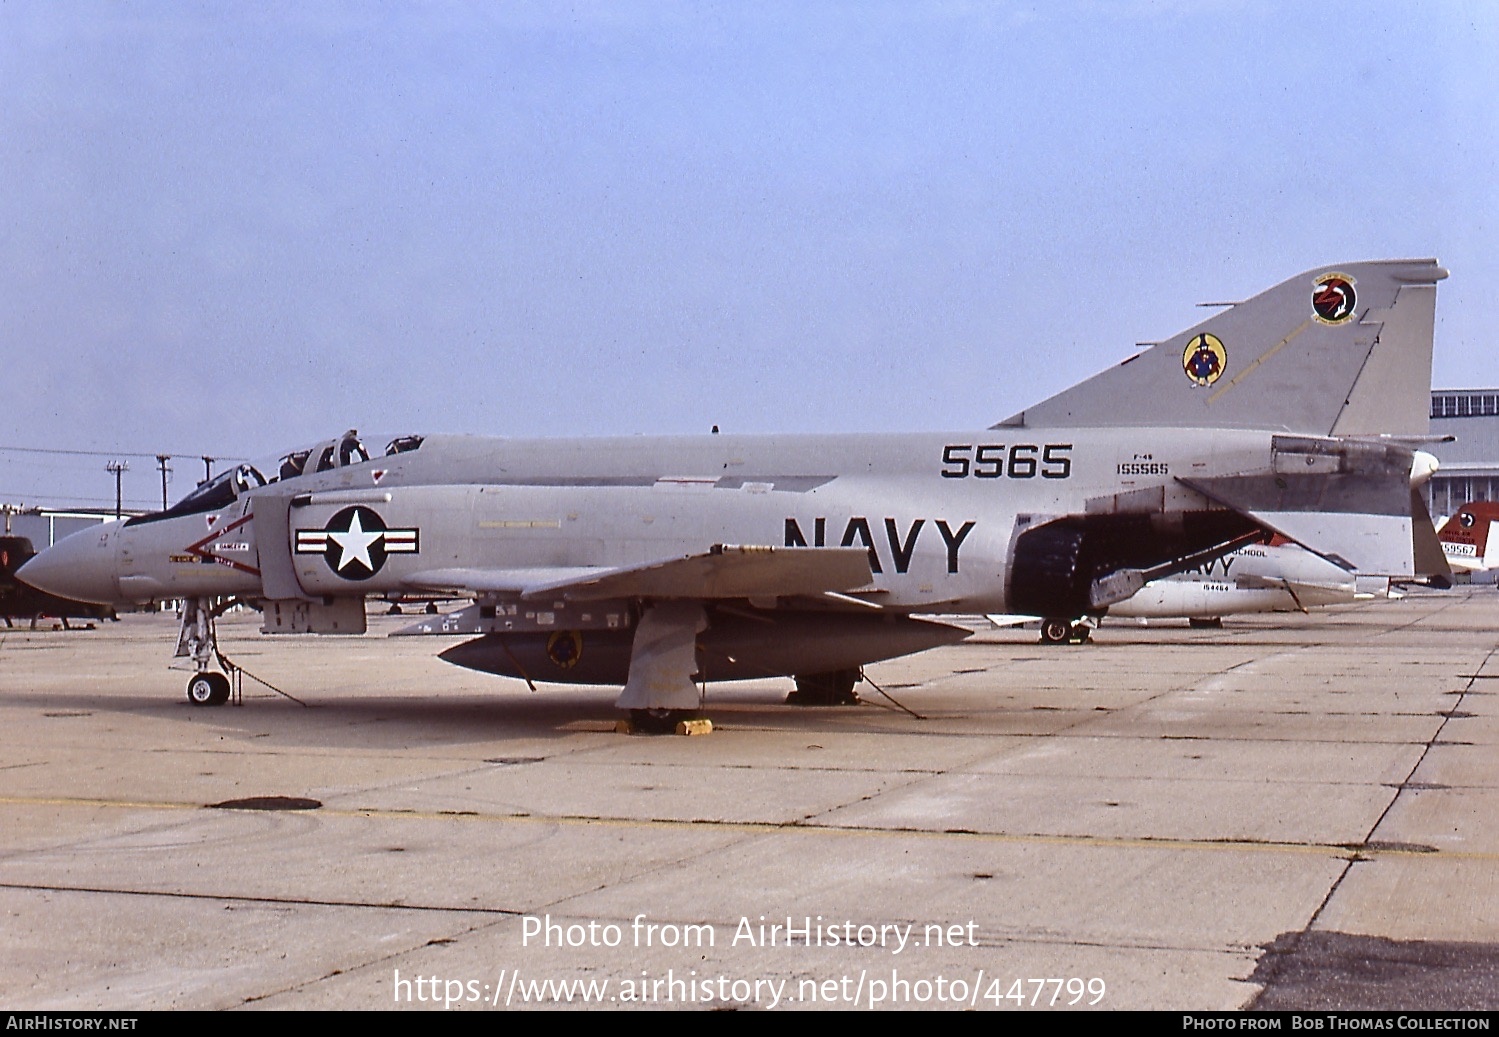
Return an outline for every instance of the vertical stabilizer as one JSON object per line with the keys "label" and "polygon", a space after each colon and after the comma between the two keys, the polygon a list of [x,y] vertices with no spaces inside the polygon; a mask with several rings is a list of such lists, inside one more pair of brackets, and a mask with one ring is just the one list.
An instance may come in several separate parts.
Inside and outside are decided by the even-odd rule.
{"label": "vertical stabilizer", "polygon": [[1010,418],[997,427],[1129,426],[1260,429],[1319,435],[1423,435],[1427,433],[1436,282],[1448,275],[1433,259],[1364,262],[1314,269],[1284,282]]}
{"label": "vertical stabilizer", "polygon": [[1499,562],[1499,538],[1493,535],[1494,527],[1499,524],[1499,504],[1485,501],[1474,501],[1461,506],[1458,511],[1445,522],[1437,536],[1447,560],[1453,569],[1470,572],[1481,572],[1495,567]]}

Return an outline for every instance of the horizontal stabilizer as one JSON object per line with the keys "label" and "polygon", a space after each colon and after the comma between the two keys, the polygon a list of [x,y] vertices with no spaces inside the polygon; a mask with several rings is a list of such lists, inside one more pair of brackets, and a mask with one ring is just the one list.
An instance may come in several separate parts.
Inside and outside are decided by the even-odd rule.
{"label": "horizontal stabilizer", "polygon": [[551,596],[571,601],[596,601],[633,598],[698,600],[813,596],[831,592],[844,593],[865,587],[873,578],[865,548],[782,548],[758,546],[717,545],[705,552],[628,567],[525,570],[447,569],[417,573],[407,581],[414,589],[479,594],[516,594],[527,600]]}
{"label": "horizontal stabilizer", "polygon": [[1185,485],[1346,569],[1373,576],[1408,577],[1417,575],[1416,543],[1409,480],[1412,452],[1399,445],[1279,435],[1273,439],[1273,459],[1271,469],[1218,477],[1179,480]]}
{"label": "horizontal stabilizer", "polygon": [[1298,436],[1275,436],[1270,469],[1180,482],[1348,570],[1396,578],[1417,575],[1417,537],[1412,519],[1411,450],[1400,445]]}

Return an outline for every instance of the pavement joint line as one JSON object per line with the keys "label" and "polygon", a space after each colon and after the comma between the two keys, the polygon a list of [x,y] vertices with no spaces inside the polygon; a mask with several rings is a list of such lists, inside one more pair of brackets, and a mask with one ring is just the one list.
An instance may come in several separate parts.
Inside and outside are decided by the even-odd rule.
{"label": "pavement joint line", "polygon": [[327,907],[370,908],[395,911],[438,912],[453,914],[497,915],[519,917],[527,913],[523,910],[486,907],[420,904],[350,900],[329,900],[325,899],[197,892],[181,890],[148,890],[61,884],[57,883],[26,883],[0,882],[0,890],[77,893],[166,898],[246,903]]}
{"label": "pavement joint line", "polygon": [[[769,834],[795,833],[873,837],[913,837],[1007,843],[1065,845],[1125,849],[1156,849],[1328,855],[1344,858],[1351,864],[1389,858],[1412,858],[1434,861],[1472,860],[1499,861],[1499,852],[1390,848],[1360,844],[1295,843],[1224,839],[1188,839],[947,830],[904,827],[871,827],[797,821],[771,822],[660,818],[611,818],[599,816],[525,813],[501,814],[465,810],[408,810],[396,808],[324,808],[286,812],[304,816],[397,820],[448,821],[631,828],[670,828]],[[91,807],[95,808],[194,811],[216,809],[211,804],[44,797],[32,798],[3,797],[0,805]],[[225,813],[284,813],[279,811],[234,811]],[[23,859],[34,851],[22,851],[10,860]]]}

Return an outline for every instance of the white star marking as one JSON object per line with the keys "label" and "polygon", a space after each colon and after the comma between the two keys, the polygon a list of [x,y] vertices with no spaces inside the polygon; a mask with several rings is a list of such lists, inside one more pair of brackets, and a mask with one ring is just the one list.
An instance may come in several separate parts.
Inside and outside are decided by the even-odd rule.
{"label": "white star marking", "polygon": [[328,535],[343,551],[336,569],[341,571],[354,561],[358,561],[372,572],[375,567],[369,553],[370,547],[384,536],[384,531],[365,532],[362,528],[359,511],[352,516],[349,528],[346,532],[329,531]]}

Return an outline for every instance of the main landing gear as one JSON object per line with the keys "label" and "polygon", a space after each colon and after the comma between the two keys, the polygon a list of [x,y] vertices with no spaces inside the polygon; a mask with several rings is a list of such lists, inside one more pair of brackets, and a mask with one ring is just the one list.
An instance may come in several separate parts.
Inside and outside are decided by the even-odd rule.
{"label": "main landing gear", "polygon": [[712,725],[698,710],[676,709],[638,709],[629,709],[629,720],[617,723],[617,729],[620,733],[637,734],[674,734],[691,735],[711,733]]}
{"label": "main landing gear", "polygon": [[1040,643],[1056,645],[1071,643],[1082,644],[1090,640],[1091,628],[1086,624],[1059,617],[1049,617],[1042,620],[1040,628]]}
{"label": "main landing gear", "polygon": [[860,669],[846,669],[821,673],[796,675],[794,679],[796,690],[790,693],[785,700],[787,705],[814,706],[858,705],[862,701],[854,690],[855,685],[864,678]]}

